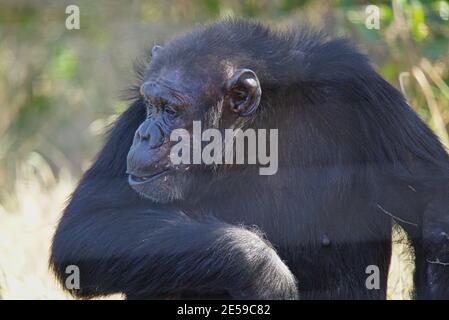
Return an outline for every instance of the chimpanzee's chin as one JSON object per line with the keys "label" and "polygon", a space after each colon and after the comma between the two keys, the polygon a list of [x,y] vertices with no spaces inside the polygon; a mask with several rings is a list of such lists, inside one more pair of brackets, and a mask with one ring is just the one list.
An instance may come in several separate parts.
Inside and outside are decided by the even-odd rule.
{"label": "chimpanzee's chin", "polygon": [[156,203],[163,203],[161,204],[168,203],[169,203],[175,200],[171,198],[166,196],[166,195],[157,194],[146,192],[141,192],[137,190],[136,190],[139,194],[141,196],[146,199],[150,200]]}
{"label": "chimpanzee's chin", "polygon": [[173,201],[182,199],[182,193],[180,189],[180,186],[175,183],[174,177],[169,175],[164,175],[146,182],[136,183],[130,175],[129,180],[129,185],[140,195],[145,198],[158,203],[168,203]]}

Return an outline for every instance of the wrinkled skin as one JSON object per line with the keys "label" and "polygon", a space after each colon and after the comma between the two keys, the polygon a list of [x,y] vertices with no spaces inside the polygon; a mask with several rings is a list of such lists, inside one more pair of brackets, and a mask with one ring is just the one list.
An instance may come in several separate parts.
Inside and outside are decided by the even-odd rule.
{"label": "wrinkled skin", "polygon": [[[218,68],[211,66],[207,68],[215,68],[221,77],[216,77],[212,83],[204,83],[212,79],[200,79],[192,77],[192,72],[176,70],[177,65],[158,69],[152,72],[152,65],[158,65],[157,55],[164,55],[164,49],[157,45],[153,50],[153,61],[149,68],[149,73],[140,88],[140,93],[145,101],[147,118],[136,131],[134,139],[127,158],[127,171],[130,185],[139,193],[156,202],[166,202],[183,199],[186,191],[196,182],[192,179],[185,179],[186,171],[190,169],[190,165],[182,164],[174,165],[170,160],[170,152],[175,142],[170,141],[170,135],[173,129],[185,129],[187,134],[192,134],[192,124],[194,120],[202,120],[211,107],[206,102],[214,100],[216,104],[220,102],[221,111],[214,116],[219,120],[215,122],[220,128],[225,120],[227,127],[234,127],[240,117],[248,117],[257,110],[261,96],[261,90],[257,75],[250,69],[237,69],[229,64],[221,63]],[[188,86],[199,82],[202,85]],[[214,87],[214,90],[204,89]],[[221,119],[223,115],[223,108],[225,119]]]}

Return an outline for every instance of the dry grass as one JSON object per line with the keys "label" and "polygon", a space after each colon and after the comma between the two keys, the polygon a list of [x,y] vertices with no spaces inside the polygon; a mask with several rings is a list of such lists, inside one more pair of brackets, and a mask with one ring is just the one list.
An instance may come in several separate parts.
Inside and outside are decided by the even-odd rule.
{"label": "dry grass", "polygon": [[2,298],[7,299],[66,299],[71,297],[64,293],[48,270],[49,248],[57,220],[66,199],[72,190],[74,184],[68,175],[61,179],[51,188],[43,188],[37,178],[22,180],[17,183],[16,192],[18,200],[12,212],[7,212],[4,208],[0,208],[0,269],[3,273],[4,281],[0,282]]}
{"label": "dry grass", "polygon": [[389,274],[388,283],[388,291],[387,298],[391,300],[404,300],[411,299],[412,296],[413,284],[414,261],[410,246],[408,245],[408,241],[405,232],[400,228],[398,227],[394,229],[393,236],[393,244],[392,261]]}

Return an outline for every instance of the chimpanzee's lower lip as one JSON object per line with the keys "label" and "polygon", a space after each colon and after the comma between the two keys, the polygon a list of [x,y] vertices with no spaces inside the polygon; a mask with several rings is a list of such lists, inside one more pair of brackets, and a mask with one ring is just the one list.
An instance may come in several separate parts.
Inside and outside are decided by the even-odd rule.
{"label": "chimpanzee's lower lip", "polygon": [[140,185],[154,180],[162,176],[168,172],[169,170],[167,169],[165,170],[164,170],[154,174],[145,176],[137,176],[130,174],[129,174],[128,178],[128,182],[131,186],[136,185]]}

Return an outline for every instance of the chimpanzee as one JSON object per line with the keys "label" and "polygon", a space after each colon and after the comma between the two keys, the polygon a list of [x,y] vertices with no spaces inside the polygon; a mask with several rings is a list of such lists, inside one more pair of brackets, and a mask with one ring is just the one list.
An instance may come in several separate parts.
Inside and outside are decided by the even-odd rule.
{"label": "chimpanzee", "polygon": [[[53,242],[50,263],[59,280],[64,284],[67,265],[77,265],[80,271],[80,288],[71,292],[77,297],[87,298],[121,292],[130,299],[202,298],[263,299],[385,299],[388,269],[390,264],[392,223],[396,222],[405,229],[411,239],[416,261],[415,298],[449,298],[449,157],[436,137],[411,109],[399,92],[378,75],[365,57],[343,39],[329,39],[325,34],[304,29],[289,31],[275,31],[258,23],[228,18],[197,29],[162,46],[155,46],[141,75],[132,103],[115,124],[104,147],[75,190],[58,226]],[[278,165],[276,174],[263,175],[255,164],[174,164],[171,157],[174,142],[170,135],[178,129],[191,134],[194,121],[200,121],[203,130],[213,128],[221,132],[227,129],[278,130]],[[368,270],[378,270],[379,286],[367,286]]]}

